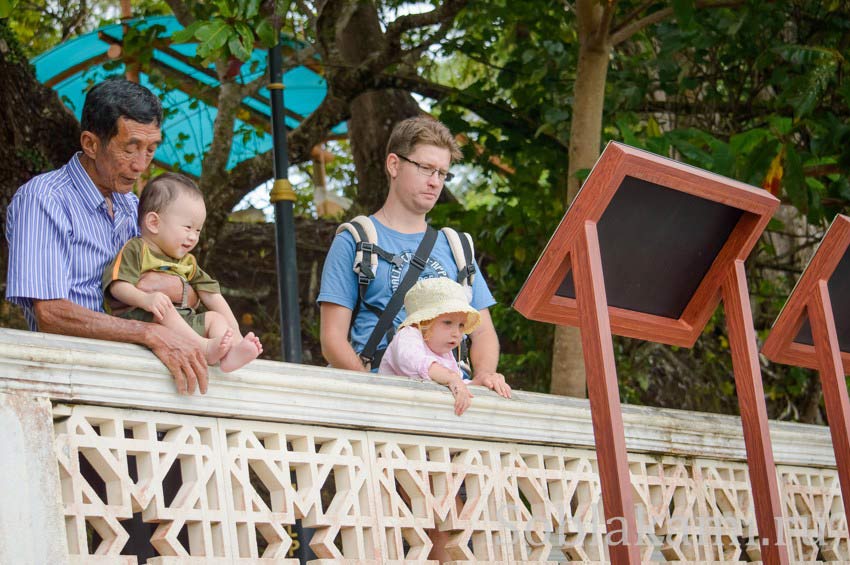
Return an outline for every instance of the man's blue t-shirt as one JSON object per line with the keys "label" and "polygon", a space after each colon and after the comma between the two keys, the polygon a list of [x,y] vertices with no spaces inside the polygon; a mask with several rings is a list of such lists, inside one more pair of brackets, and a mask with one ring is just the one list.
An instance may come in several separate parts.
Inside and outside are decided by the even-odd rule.
{"label": "man's blue t-shirt", "polygon": [[[411,259],[425,233],[404,234],[391,229],[380,223],[374,216],[370,216],[378,236],[378,246],[390,253],[401,256],[404,264],[399,268],[383,259],[379,259],[375,278],[368,287],[366,294],[366,302],[380,309],[384,309],[406,273]],[[355,242],[350,233],[344,231],[335,237],[325,260],[318,303],[329,302],[354,310],[359,293],[357,276],[352,269],[355,255]],[[458,270],[446,236],[440,231],[424,270],[420,275],[419,279],[445,276],[457,281]],[[365,345],[378,319],[377,315],[361,304],[350,332],[350,341],[355,351],[359,353]],[[476,264],[476,274],[472,287],[471,305],[479,310],[492,306],[495,301],[480,270]],[[392,324],[396,327],[407,317],[403,306]],[[385,337],[377,349],[383,349],[387,345]]]}

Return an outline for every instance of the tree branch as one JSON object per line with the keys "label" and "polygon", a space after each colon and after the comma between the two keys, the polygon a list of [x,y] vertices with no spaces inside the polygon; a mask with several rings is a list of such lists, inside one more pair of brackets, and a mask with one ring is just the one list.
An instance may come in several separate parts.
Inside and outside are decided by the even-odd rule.
{"label": "tree branch", "polygon": [[169,6],[180,24],[187,28],[195,19],[190,9],[183,0],[166,0],[166,2]]}
{"label": "tree branch", "polygon": [[308,25],[315,30],[317,16],[316,12],[312,11],[304,0],[295,0],[296,5],[301,13],[307,20]]}
{"label": "tree branch", "polygon": [[596,39],[597,45],[604,38],[609,36],[612,23],[614,16],[616,4],[616,0],[609,0],[605,3],[599,27],[596,34]]}
{"label": "tree branch", "polygon": [[468,0],[445,0],[440,7],[425,13],[407,15],[398,18],[388,26],[385,35],[387,46],[384,51],[400,51],[401,36],[406,32],[412,29],[433,25],[453,20],[457,13],[467,4]]}
{"label": "tree branch", "polygon": [[[623,24],[614,29],[610,36],[610,40],[612,47],[628,39],[638,32],[645,28],[660,22],[674,14],[673,7],[667,7],[637,20],[626,19]],[[703,0],[695,3],[695,9],[701,9],[731,7],[739,6],[744,4],[744,0]],[[637,17],[635,11],[629,14],[629,18]],[[651,3],[647,2],[641,7],[648,7]]]}
{"label": "tree branch", "polygon": [[638,17],[642,13],[656,2],[656,0],[646,0],[639,5],[625,16],[622,20],[615,28],[619,29],[623,28]]}
{"label": "tree branch", "polygon": [[259,76],[250,82],[240,85],[240,99],[256,96],[261,88],[266,85],[266,83],[269,79],[267,73],[264,73]]}
{"label": "tree branch", "polygon": [[226,188],[227,194],[231,195],[225,205],[228,210],[232,209],[245,195],[262,183],[274,177],[273,150],[264,153],[239,163],[229,172],[226,181]]}
{"label": "tree branch", "polygon": [[805,176],[811,177],[824,176],[841,173],[842,171],[837,162],[832,164],[824,164],[805,167],[804,172]]}
{"label": "tree branch", "polygon": [[310,159],[310,153],[313,147],[325,139],[329,131],[339,123],[346,120],[350,117],[349,103],[354,94],[348,100],[335,96],[329,88],[326,96],[318,107],[293,130],[288,135],[288,152],[291,164],[296,164]]}
{"label": "tree branch", "polygon": [[660,22],[673,15],[674,11],[672,7],[666,7],[640,19],[636,20],[613,32],[610,37],[612,47],[617,45],[622,42],[631,37],[636,33],[645,28]]}
{"label": "tree branch", "polygon": [[[469,92],[429,81],[417,75],[383,74],[374,77],[371,87],[378,89],[388,88],[408,90],[427,97],[442,101],[449,100],[473,111],[488,121],[501,127],[515,129],[520,131],[530,138],[536,137],[539,122],[509,106],[495,103],[489,100],[472,96]],[[552,134],[541,133],[538,138],[543,140],[557,151],[564,151],[569,147]]]}
{"label": "tree branch", "polygon": [[446,37],[448,33],[452,28],[452,21],[442,21],[437,31],[433,34],[427,37],[417,45],[403,52],[400,59],[412,65],[416,63],[424,51],[434,44],[439,42]]}

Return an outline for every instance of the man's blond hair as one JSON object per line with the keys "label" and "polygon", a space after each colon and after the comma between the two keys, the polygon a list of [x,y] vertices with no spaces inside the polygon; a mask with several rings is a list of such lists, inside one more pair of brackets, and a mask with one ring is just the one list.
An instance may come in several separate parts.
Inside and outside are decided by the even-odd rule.
{"label": "man's blond hair", "polygon": [[417,145],[430,145],[449,150],[452,162],[461,159],[462,154],[454,137],[446,126],[441,122],[429,116],[417,116],[398,122],[392,130],[387,147],[387,156],[392,153],[406,157],[412,153]]}

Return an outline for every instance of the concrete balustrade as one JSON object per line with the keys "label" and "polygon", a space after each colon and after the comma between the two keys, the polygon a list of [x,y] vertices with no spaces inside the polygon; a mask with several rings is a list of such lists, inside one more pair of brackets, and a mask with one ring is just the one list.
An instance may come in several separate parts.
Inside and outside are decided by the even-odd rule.
{"label": "concrete balustrade", "polygon": [[[541,563],[567,561],[606,562],[608,545],[622,538],[618,523],[604,524],[588,402],[518,391],[510,401],[478,388],[471,409],[462,417],[453,416],[451,394],[436,385],[294,364],[258,361],[228,376],[213,370],[207,395],[178,396],[168,372],[150,352],[138,346],[0,329],[0,563],[138,563],[126,549],[152,545],[150,563],[293,563],[290,531],[296,523],[310,529],[297,543],[308,543],[316,555],[315,563],[393,563],[426,561],[430,549],[429,528],[449,531],[449,551],[456,562]],[[627,406],[624,415],[642,558],[646,562],[746,562],[760,559],[739,418],[708,414]],[[795,562],[850,562],[850,547],[829,433],[826,427],[771,422],[771,432],[785,514],[784,539]]]}

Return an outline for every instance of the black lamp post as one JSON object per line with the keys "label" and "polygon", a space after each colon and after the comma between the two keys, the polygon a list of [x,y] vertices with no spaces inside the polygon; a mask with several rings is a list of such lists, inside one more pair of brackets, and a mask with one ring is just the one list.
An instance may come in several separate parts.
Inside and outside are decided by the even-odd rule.
{"label": "black lamp post", "polygon": [[280,303],[283,359],[288,362],[300,363],[302,359],[296,256],[294,220],[294,204],[296,196],[287,178],[288,168],[287,137],[284,114],[282,67],[282,50],[280,43],[269,50],[269,69],[270,81],[268,88],[270,92],[272,111],[272,128],[275,182],[269,198],[275,209],[276,257]]}

